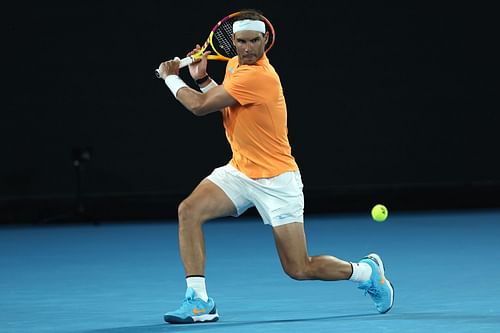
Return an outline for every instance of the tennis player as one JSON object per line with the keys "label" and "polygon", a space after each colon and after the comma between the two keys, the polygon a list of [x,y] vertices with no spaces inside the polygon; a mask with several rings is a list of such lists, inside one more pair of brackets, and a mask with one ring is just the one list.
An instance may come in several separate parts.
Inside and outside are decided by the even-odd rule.
{"label": "tennis player", "polygon": [[[249,10],[234,22],[232,39],[238,54],[228,62],[223,82],[219,86],[207,73],[207,56],[209,52],[205,52],[201,60],[189,66],[190,75],[198,85],[200,92],[189,87],[179,76],[179,59],[165,61],[159,67],[159,73],[177,100],[197,117],[221,111],[227,138],[232,150],[232,158],[227,165],[214,169],[178,207],[180,252],[186,276],[187,289],[180,309],[164,314],[164,321],[172,323],[184,323],[216,321],[219,317],[214,300],[208,296],[205,281],[205,249],[202,225],[208,220],[228,216],[238,216],[254,205],[265,223],[272,227],[277,250],[284,272],[295,280],[351,280],[370,295],[379,313],[385,313],[393,307],[394,293],[392,284],[386,279],[382,259],[376,254],[370,254],[358,262],[345,261],[332,256],[310,256],[307,251],[303,212],[304,208],[303,186],[298,166],[292,154],[287,134],[287,110],[280,79],[264,51],[269,36],[257,10]],[[201,48],[198,44],[188,55],[193,54]]]}

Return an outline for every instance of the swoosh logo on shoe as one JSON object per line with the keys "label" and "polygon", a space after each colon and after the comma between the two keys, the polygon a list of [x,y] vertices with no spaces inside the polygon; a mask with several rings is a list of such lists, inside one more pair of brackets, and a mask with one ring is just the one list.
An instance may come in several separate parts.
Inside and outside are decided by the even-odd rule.
{"label": "swoosh logo on shoe", "polygon": [[207,309],[201,309],[193,308],[192,312],[195,314],[199,314],[207,311],[205,310]]}

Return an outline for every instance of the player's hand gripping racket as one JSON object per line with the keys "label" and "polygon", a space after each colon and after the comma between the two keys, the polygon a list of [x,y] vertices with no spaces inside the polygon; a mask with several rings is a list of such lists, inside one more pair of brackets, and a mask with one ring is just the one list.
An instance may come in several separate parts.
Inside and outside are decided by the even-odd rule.
{"label": "player's hand gripping racket", "polygon": [[[184,58],[180,60],[179,69],[187,66],[201,58],[206,49],[210,46],[212,53],[207,56],[208,60],[218,60],[227,61],[237,55],[236,50],[232,42],[232,34],[233,32],[232,27],[234,22],[242,12],[235,12],[225,17],[216,24],[212,29],[207,39],[199,51],[192,55]],[[266,32],[269,32],[269,36],[265,51],[268,52],[274,44],[275,38],[275,31],[268,19],[261,15],[262,20],[266,25]],[[156,77],[160,78],[160,74],[158,69],[155,70]]]}

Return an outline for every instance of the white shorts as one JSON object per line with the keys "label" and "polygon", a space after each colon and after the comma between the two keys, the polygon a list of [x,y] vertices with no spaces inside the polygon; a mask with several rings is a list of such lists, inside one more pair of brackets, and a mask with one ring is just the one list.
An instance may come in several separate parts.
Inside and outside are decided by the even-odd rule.
{"label": "white shorts", "polygon": [[286,172],[274,177],[269,178],[251,179],[228,163],[227,165],[215,169],[207,178],[221,188],[234,204],[236,208],[236,216],[240,216],[249,208],[255,206],[265,224],[269,224],[273,227],[293,222],[303,222],[304,203],[303,188],[300,172],[296,171]]}

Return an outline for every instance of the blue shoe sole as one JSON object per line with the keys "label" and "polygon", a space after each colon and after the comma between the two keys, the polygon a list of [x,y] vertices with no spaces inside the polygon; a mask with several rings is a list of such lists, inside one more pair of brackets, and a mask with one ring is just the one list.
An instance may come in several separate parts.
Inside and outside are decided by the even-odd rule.
{"label": "blue shoe sole", "polygon": [[380,312],[380,314],[384,314],[391,310],[394,304],[395,294],[395,290],[393,284],[389,281],[387,280],[391,287],[392,291],[392,297],[391,306],[386,310],[384,312]]}
{"label": "blue shoe sole", "polygon": [[199,323],[214,322],[218,321],[219,317],[218,316],[211,318],[213,319],[201,320],[195,320],[191,317],[183,318],[178,317],[169,315],[164,315],[164,321],[169,323],[172,324],[188,324]]}
{"label": "blue shoe sole", "polygon": [[216,307],[214,307],[210,312],[210,313],[197,316],[189,316],[185,318],[182,318],[168,313],[164,315],[164,321],[173,324],[187,324],[196,323],[211,322],[215,322],[219,320],[219,316],[217,312]]}

